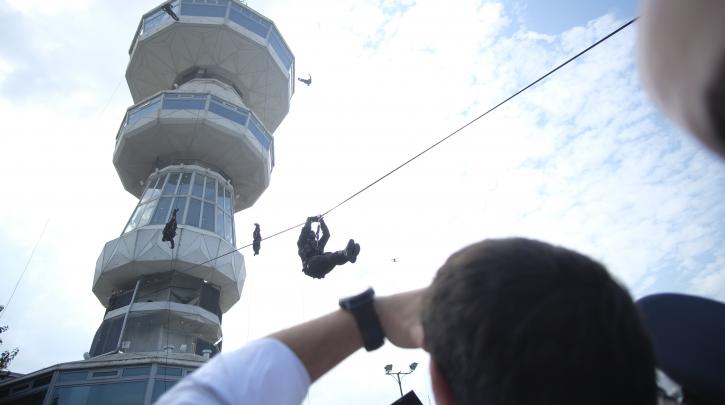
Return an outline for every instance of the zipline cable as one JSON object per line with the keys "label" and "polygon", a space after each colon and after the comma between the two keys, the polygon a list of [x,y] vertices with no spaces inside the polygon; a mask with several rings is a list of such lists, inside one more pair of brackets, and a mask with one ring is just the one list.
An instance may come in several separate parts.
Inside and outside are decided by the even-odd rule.
{"label": "zipline cable", "polygon": [[32,250],[27,262],[17,281],[7,302],[4,306],[2,311],[0,311],[0,320],[7,311],[7,309],[11,302],[21,281],[23,278],[34,256],[36,250],[45,232],[50,219],[49,217],[46,221],[38,239]]}
{"label": "zipline cable", "polygon": [[[208,260],[201,263],[196,264],[187,268],[182,271],[187,272],[195,268],[211,262],[243,249],[252,246],[253,243],[249,243],[245,245],[225,253]],[[267,240],[282,234],[294,229],[298,228],[304,225],[304,222],[290,227],[266,237],[262,238],[261,241]]]}
{"label": "zipline cable", "polygon": [[[345,199],[336,205],[324,212],[321,216],[325,216],[397,171],[452,137],[522,93],[545,79],[562,68],[580,57],[634,23],[640,17],[634,17],[616,29],[578,53],[568,59],[527,85],[522,88],[457,129],[415,155]],[[243,246],[201,263],[194,265],[184,270],[188,271],[248,247],[253,245],[250,243]],[[262,239],[263,241],[305,225],[302,223],[278,232]]]}
{"label": "zipline cable", "polygon": [[387,173],[374,181],[325,212],[322,216],[326,215],[389,176],[452,137],[474,123],[533,86],[545,79],[549,76],[616,34],[636,21],[638,17],[635,17],[604,37],[577,54],[567,60],[537,79],[524,87],[478,116],[471,120],[448,135],[444,137]]}
{"label": "zipline cable", "polygon": [[122,75],[111,94],[111,95],[103,107],[98,114],[96,120],[100,119],[114,98],[122,82],[126,75]]}

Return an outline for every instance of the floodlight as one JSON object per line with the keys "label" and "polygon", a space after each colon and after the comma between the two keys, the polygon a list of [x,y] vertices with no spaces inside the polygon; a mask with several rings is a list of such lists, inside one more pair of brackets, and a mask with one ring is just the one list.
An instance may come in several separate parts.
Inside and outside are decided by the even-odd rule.
{"label": "floodlight", "polygon": [[392,364],[389,364],[384,367],[384,368],[386,372],[386,373],[390,373],[392,370],[392,366],[393,368]]}
{"label": "floodlight", "polygon": [[409,365],[411,371],[414,371],[417,367],[418,363],[416,362],[414,362]]}

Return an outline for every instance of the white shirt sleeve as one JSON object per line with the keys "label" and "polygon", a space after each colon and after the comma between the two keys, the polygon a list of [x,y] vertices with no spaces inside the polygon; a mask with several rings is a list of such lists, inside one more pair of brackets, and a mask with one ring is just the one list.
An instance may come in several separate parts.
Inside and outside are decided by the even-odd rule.
{"label": "white shirt sleeve", "polygon": [[285,405],[300,404],[305,397],[310,385],[310,377],[303,364],[293,351],[277,339],[265,338],[250,343],[235,351],[218,355],[203,366],[180,381],[156,401],[156,405],[205,404],[276,404]]}

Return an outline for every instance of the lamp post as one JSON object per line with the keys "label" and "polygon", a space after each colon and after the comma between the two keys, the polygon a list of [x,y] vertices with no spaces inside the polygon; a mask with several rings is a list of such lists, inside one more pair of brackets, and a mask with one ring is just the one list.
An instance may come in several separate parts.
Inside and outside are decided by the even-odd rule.
{"label": "lamp post", "polygon": [[395,379],[398,384],[401,398],[403,396],[402,385],[402,376],[410,374],[416,369],[418,363],[414,362],[409,365],[409,372],[403,372],[400,371],[396,372],[392,372],[393,365],[389,364],[384,367],[386,375],[391,375]]}

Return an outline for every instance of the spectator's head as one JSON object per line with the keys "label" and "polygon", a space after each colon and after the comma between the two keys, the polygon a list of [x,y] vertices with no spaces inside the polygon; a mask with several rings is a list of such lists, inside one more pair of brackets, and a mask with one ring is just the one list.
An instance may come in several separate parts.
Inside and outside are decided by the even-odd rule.
{"label": "spectator's head", "polygon": [[439,403],[503,405],[578,404],[656,404],[655,368],[653,349],[629,293],[613,279],[602,265],[579,253],[537,241],[518,238],[484,241],[467,247],[451,256],[439,271],[427,295],[422,314],[426,350],[430,352],[433,387]]}
{"label": "spectator's head", "polygon": [[722,0],[642,0],[639,40],[640,69],[645,87],[651,96],[670,117],[716,152],[725,157],[725,5]]}

